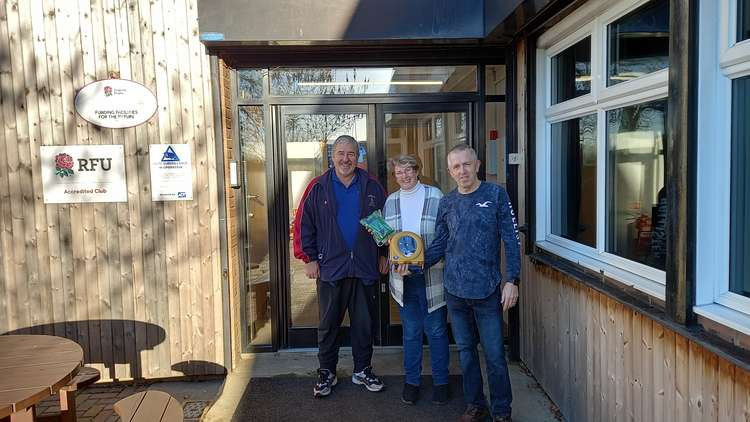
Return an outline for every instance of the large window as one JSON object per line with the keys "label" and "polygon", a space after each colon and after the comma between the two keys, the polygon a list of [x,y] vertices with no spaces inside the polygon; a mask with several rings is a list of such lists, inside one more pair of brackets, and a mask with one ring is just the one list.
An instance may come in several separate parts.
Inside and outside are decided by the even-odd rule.
{"label": "large window", "polygon": [[750,335],[750,203],[750,172],[747,164],[750,159],[750,40],[748,15],[750,7],[749,0],[714,0],[700,2],[699,60],[697,161],[696,256],[696,313]]}
{"label": "large window", "polygon": [[537,244],[548,250],[664,300],[666,241],[665,155],[668,71],[669,15],[669,0],[623,0],[618,2],[591,3],[571,14],[539,38],[537,54],[538,66],[537,131],[541,147],[537,153]]}
{"label": "large window", "polygon": [[748,273],[750,266],[750,168],[747,164],[750,160],[750,76],[732,80],[731,166],[730,247],[730,291],[750,298],[750,277]]}

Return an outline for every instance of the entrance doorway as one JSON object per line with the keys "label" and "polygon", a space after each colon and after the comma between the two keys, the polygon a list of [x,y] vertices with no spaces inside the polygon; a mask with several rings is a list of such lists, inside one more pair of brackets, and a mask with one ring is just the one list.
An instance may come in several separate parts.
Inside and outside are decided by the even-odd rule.
{"label": "entrance doorway", "polygon": [[[471,103],[431,103],[424,104],[304,105],[281,105],[272,107],[276,130],[267,147],[260,141],[259,126],[262,116],[252,116],[258,109],[247,107],[240,110],[240,139],[250,145],[242,145],[245,200],[248,240],[245,247],[247,284],[245,294],[246,314],[248,318],[248,338],[252,344],[276,344],[280,347],[315,347],[319,314],[315,281],[305,277],[302,260],[295,258],[293,222],[304,193],[310,182],[332,166],[330,159],[333,143],[337,137],[344,134],[353,136],[360,143],[358,166],[376,176],[389,193],[398,189],[387,161],[401,154],[414,154],[422,163],[421,180],[447,192],[455,187],[447,172],[445,157],[448,150],[458,143],[471,142]],[[397,305],[389,296],[387,276],[380,280],[376,337],[377,345],[396,345],[401,343],[401,325]],[[274,225],[261,217],[265,190],[259,187],[267,183],[266,178],[272,178],[279,189],[275,206],[284,208],[284,218]],[[280,241],[285,253],[275,258],[270,256],[263,230]],[[344,344],[348,342],[348,315],[343,322]],[[276,157],[262,162],[266,150],[274,150]],[[271,271],[268,266],[276,261],[283,271]],[[271,337],[275,323],[279,328],[277,342]],[[278,304],[278,313],[271,310],[272,304]],[[279,294],[278,301],[271,300],[271,294]]]}

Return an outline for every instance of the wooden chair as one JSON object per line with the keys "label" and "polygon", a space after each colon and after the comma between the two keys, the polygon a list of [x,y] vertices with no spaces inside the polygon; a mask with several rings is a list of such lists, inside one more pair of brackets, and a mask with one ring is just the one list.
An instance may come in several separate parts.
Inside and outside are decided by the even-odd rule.
{"label": "wooden chair", "polygon": [[60,404],[60,414],[44,415],[35,419],[39,422],[50,422],[54,421],[69,422],[74,422],[76,419],[76,412],[75,395],[77,391],[86,387],[94,383],[100,379],[101,375],[97,369],[88,367],[82,367],[74,378],[65,386],[60,389],[58,393]]}
{"label": "wooden chair", "polygon": [[155,390],[149,390],[142,392],[136,393],[120,400],[113,407],[115,411],[121,418],[123,422],[153,422],[157,421],[170,422],[183,422],[183,410],[181,404],[173,397],[167,393]]}

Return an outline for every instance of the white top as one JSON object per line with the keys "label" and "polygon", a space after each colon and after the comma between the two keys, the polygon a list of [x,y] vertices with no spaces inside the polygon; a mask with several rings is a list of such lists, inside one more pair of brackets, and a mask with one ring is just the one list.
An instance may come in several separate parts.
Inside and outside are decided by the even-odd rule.
{"label": "white top", "polygon": [[425,189],[424,185],[418,182],[412,190],[408,191],[401,189],[400,194],[400,211],[403,231],[411,231],[421,236],[421,222],[424,205]]}

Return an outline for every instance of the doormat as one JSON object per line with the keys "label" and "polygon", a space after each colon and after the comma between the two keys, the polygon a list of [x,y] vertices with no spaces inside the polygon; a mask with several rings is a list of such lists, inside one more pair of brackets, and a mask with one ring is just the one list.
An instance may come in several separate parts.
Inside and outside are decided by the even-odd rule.
{"label": "doormat", "polygon": [[445,406],[431,403],[432,389],[432,378],[427,376],[422,377],[420,397],[415,405],[406,405],[400,400],[404,381],[404,376],[385,376],[381,377],[386,387],[383,391],[375,393],[367,391],[364,386],[352,384],[349,377],[340,377],[330,396],[322,398],[313,398],[312,391],[317,377],[280,376],[271,378],[253,378],[248,385],[233,417],[234,421],[260,420],[265,421],[285,421],[300,420],[341,421],[345,420],[382,422],[395,420],[418,421],[447,421],[456,422],[465,409],[460,376],[450,376],[451,399]]}

